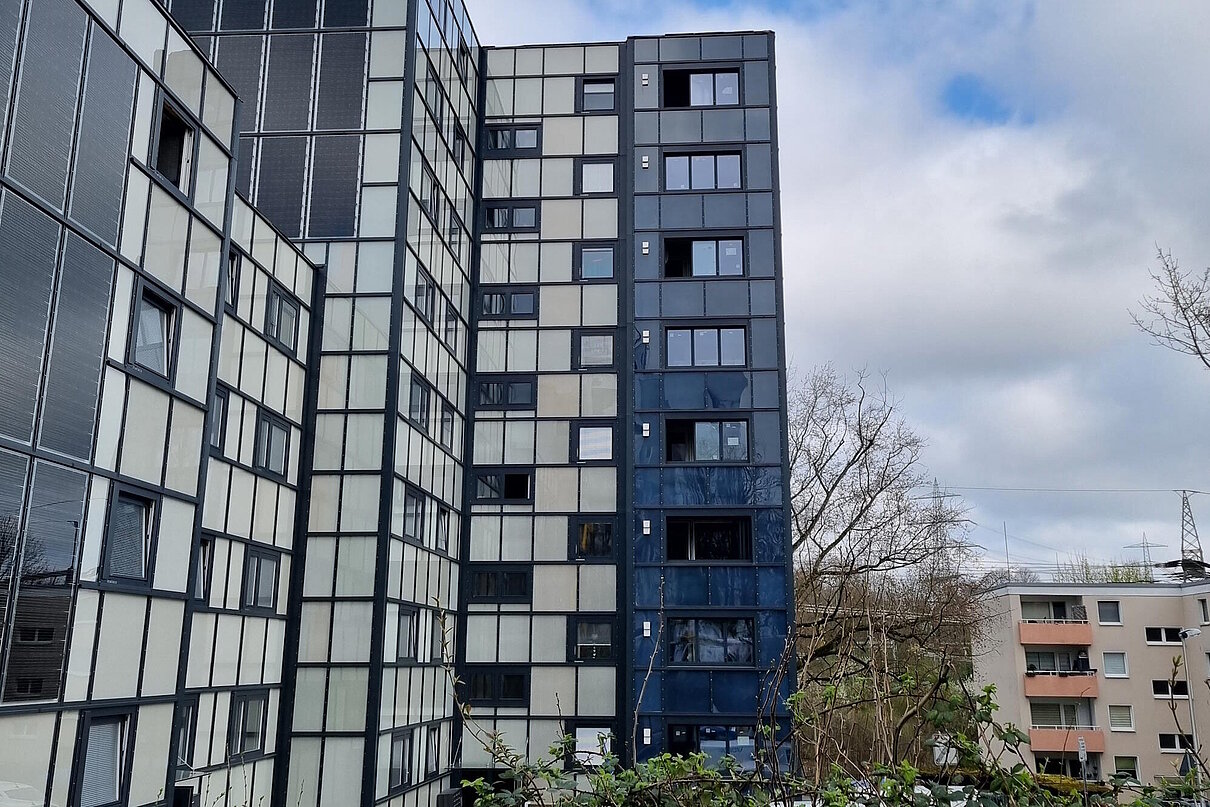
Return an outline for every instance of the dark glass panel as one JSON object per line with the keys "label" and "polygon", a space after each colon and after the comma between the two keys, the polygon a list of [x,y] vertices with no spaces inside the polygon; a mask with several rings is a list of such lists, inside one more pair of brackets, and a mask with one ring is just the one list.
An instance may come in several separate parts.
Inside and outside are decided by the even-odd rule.
{"label": "dark glass panel", "polygon": [[238,141],[238,155],[236,183],[236,190],[242,193],[246,198],[251,198],[251,184],[254,150],[256,139],[248,137],[240,137]]}
{"label": "dark glass panel", "polygon": [[698,409],[703,407],[705,402],[705,376],[700,373],[669,373],[664,376],[664,407],[674,409]]}
{"label": "dark glass panel", "polygon": [[300,224],[304,189],[303,185],[306,157],[306,137],[273,137],[260,139],[260,168],[256,202],[258,209],[288,237],[297,237],[300,233]]}
{"label": "dark glass panel", "polygon": [[257,130],[260,69],[263,43],[263,38],[259,36],[229,36],[218,38],[216,65],[224,77],[229,81],[244,104],[240,112],[241,132],[251,132]]}
{"label": "dark glass panel", "polygon": [[784,515],[780,510],[767,509],[757,511],[755,521],[754,532],[756,555],[756,560],[761,563],[783,563],[785,556],[785,543],[786,539]]}
{"label": "dark glass panel", "polygon": [[[0,5],[0,109],[7,109],[10,98],[10,85],[13,75],[13,64],[16,48],[16,39],[21,20],[22,6],[21,0],[4,0]],[[0,115],[0,142],[3,142],[7,116]]]}
{"label": "dark glass panel", "polygon": [[706,568],[682,567],[670,567],[665,570],[665,604],[669,606],[704,606],[708,604],[707,585],[707,572]]}
{"label": "dark glass panel", "polygon": [[120,205],[126,172],[130,123],[136,76],[134,63],[108,35],[97,26],[92,33],[74,173],[70,215],[75,221],[99,236],[107,245],[116,245],[120,222]]}
{"label": "dark glass panel", "polygon": [[635,473],[635,504],[640,505],[660,505],[660,471],[653,469],[638,469]]}
{"label": "dark glass panel", "polygon": [[[635,570],[635,606],[653,608],[660,607],[661,574],[659,568],[643,568]],[[641,636],[641,630],[637,635]]]}
{"label": "dark glass panel", "polygon": [[18,454],[0,449],[0,647],[4,644],[7,621],[7,609],[15,562],[17,557],[21,507],[28,467],[26,459]]}
{"label": "dark glass panel", "polygon": [[13,194],[5,193],[0,218],[0,244],[4,245],[4,258],[0,263],[0,331],[0,427],[0,433],[27,443],[31,438],[56,257],[59,228],[52,220]]}
{"label": "dark glass panel", "polygon": [[709,693],[710,673],[703,671],[670,671],[665,673],[665,709],[671,712],[710,713],[709,703],[710,699]]}
{"label": "dark glass panel", "polygon": [[262,127],[264,131],[282,131],[308,129],[311,92],[311,76],[315,39],[314,35],[275,35],[270,38],[269,59],[265,84],[264,114]]}
{"label": "dark glass panel", "polygon": [[276,2],[273,7],[271,27],[275,29],[296,28],[314,28],[316,23],[317,0],[289,0],[289,2]]}
{"label": "dark glass panel", "polygon": [[748,377],[746,373],[706,373],[706,408],[725,409],[750,406],[750,397],[748,393]]}
{"label": "dark glass panel", "polygon": [[365,68],[366,34],[362,33],[325,34],[322,38],[317,107],[315,125],[317,129],[361,129]]}
{"label": "dark glass panel", "polygon": [[25,525],[15,612],[12,622],[14,634],[6,664],[4,701],[56,699],[59,694],[79,548],[80,530],[87,479],[86,474],[43,462],[37,462],[34,473],[30,505]]}
{"label": "dark glass panel", "polygon": [[176,21],[189,32],[209,31],[213,30],[216,0],[173,0],[171,7],[171,12]]}
{"label": "dark glass panel", "polygon": [[267,0],[225,0],[222,4],[220,26],[220,30],[259,30],[264,28]]}
{"label": "dark glass panel", "polygon": [[94,421],[98,400],[114,261],[72,233],[68,238],[64,254],[49,367],[44,398],[40,442],[42,446],[85,460],[91,456]]}
{"label": "dark glass panel", "polygon": [[368,0],[327,0],[324,5],[324,14],[323,23],[325,27],[360,26],[367,26],[368,12]]}
{"label": "dark glass panel", "polygon": [[769,667],[779,662],[785,649],[787,632],[785,612],[763,612],[758,615],[758,664],[762,667]]}
{"label": "dark glass panel", "polygon": [[707,469],[694,467],[665,468],[663,483],[663,502],[668,505],[701,505],[709,503]]}
{"label": "dark glass panel", "polygon": [[[752,568],[716,567],[710,569],[710,604],[714,606],[754,606],[756,602],[756,571]],[[749,624],[748,628],[749,644],[751,629]],[[749,646],[748,663],[751,662]]]}
{"label": "dark glass panel", "polygon": [[355,220],[360,138],[356,136],[322,136],[314,138],[314,152],[311,197],[311,209],[308,234],[311,238],[354,236],[355,232]]}
{"label": "dark glass panel", "polygon": [[635,388],[635,406],[639,409],[654,409],[660,407],[660,386],[661,376],[653,374],[636,375],[634,380]]}
{"label": "dark glass panel", "polygon": [[63,209],[73,134],[75,129],[78,85],[81,73],[87,15],[74,0],[39,0],[30,4],[23,53],[21,75],[9,146],[8,175],[56,208]]}
{"label": "dark glass panel", "polygon": [[772,608],[783,608],[786,604],[786,589],[785,585],[786,575],[784,569],[774,568],[762,568],[757,571],[758,583],[758,603],[761,607]]}
{"label": "dark glass panel", "polygon": [[[712,712],[748,715],[756,715],[760,710],[760,704],[758,700],[759,684],[759,674],[752,672],[731,672],[719,671],[713,673],[712,702]],[[746,758],[747,762],[751,763],[752,744],[751,727],[726,727],[730,729],[726,749],[726,753],[742,761]],[[703,737],[708,745],[711,739]],[[721,737],[717,741],[721,746]]]}

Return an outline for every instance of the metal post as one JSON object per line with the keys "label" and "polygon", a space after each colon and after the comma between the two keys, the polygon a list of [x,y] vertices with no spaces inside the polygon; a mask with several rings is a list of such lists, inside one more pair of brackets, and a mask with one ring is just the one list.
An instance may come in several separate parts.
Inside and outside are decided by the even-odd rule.
{"label": "metal post", "polygon": [[1197,789],[1197,807],[1205,807],[1202,790],[1200,750],[1196,725],[1195,706],[1194,707],[1195,692],[1191,683],[1189,673],[1189,657],[1187,649],[1187,639],[1201,635],[1201,630],[1196,628],[1187,628],[1180,631],[1184,669],[1184,674],[1188,695],[1191,729],[1192,749],[1194,756],[1193,764],[1194,782]]}

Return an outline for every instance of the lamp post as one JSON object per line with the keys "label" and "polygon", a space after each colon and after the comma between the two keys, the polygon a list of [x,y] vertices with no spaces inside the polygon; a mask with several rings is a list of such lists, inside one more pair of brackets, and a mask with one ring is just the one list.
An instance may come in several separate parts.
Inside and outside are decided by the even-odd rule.
{"label": "lamp post", "polygon": [[1201,635],[1202,631],[1197,628],[1183,628],[1179,633],[1182,645],[1185,679],[1188,692],[1192,742],[1194,758],[1193,762],[1194,780],[1198,792],[1197,801],[1198,807],[1202,807],[1204,803],[1201,790],[1200,753],[1196,724],[1194,701],[1195,693],[1190,681],[1189,672],[1189,658],[1187,650],[1187,640]]}

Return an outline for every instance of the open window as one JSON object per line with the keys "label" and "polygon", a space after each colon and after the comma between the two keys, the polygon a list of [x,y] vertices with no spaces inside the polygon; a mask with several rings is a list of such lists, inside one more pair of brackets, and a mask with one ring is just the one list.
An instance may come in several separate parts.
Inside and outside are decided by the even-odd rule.
{"label": "open window", "polygon": [[668,108],[680,108],[739,105],[739,71],[732,69],[713,71],[667,70],[662,74],[661,85],[663,92],[663,107]]}
{"label": "open window", "polygon": [[743,240],[738,238],[709,239],[669,238],[664,241],[664,277],[671,278],[729,276],[740,276],[744,275]]}
{"label": "open window", "polygon": [[668,419],[665,424],[666,462],[746,462],[749,457],[748,425],[746,421],[710,421],[679,419]]}
{"label": "open window", "polygon": [[142,283],[135,301],[136,306],[134,327],[135,331],[131,347],[131,358],[134,364],[163,378],[170,378],[176,329],[177,306],[166,297],[156,292],[149,285]]}
{"label": "open window", "polygon": [[112,501],[104,549],[104,572],[106,579],[115,582],[146,584],[150,579],[150,568],[159,500],[157,495],[118,487]]}
{"label": "open window", "polygon": [[751,533],[751,518],[746,516],[702,517],[695,516],[683,517],[668,517],[666,524],[666,538],[668,561],[751,561],[753,556]]}
{"label": "open window", "polygon": [[154,168],[160,175],[186,194],[190,193],[190,181],[196,130],[176,108],[166,100],[162,100],[160,106],[160,115],[156,133],[156,142],[153,149]]}

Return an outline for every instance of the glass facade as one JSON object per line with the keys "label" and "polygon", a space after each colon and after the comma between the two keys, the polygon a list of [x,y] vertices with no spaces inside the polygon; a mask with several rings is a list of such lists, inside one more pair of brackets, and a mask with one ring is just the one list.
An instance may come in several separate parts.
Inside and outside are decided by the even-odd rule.
{"label": "glass facade", "polygon": [[571,733],[578,764],[592,764],[605,742],[628,758],[695,749],[751,761],[755,720],[786,692],[777,676],[789,620],[784,387],[769,34],[670,37],[613,43],[482,49],[459,0],[170,0],[6,0],[0,9],[0,377],[0,746],[28,749],[18,758],[0,753],[0,778],[17,804],[126,804],[428,805],[448,796],[458,777],[494,767],[463,726],[456,701],[471,704],[470,721],[535,754]]}

